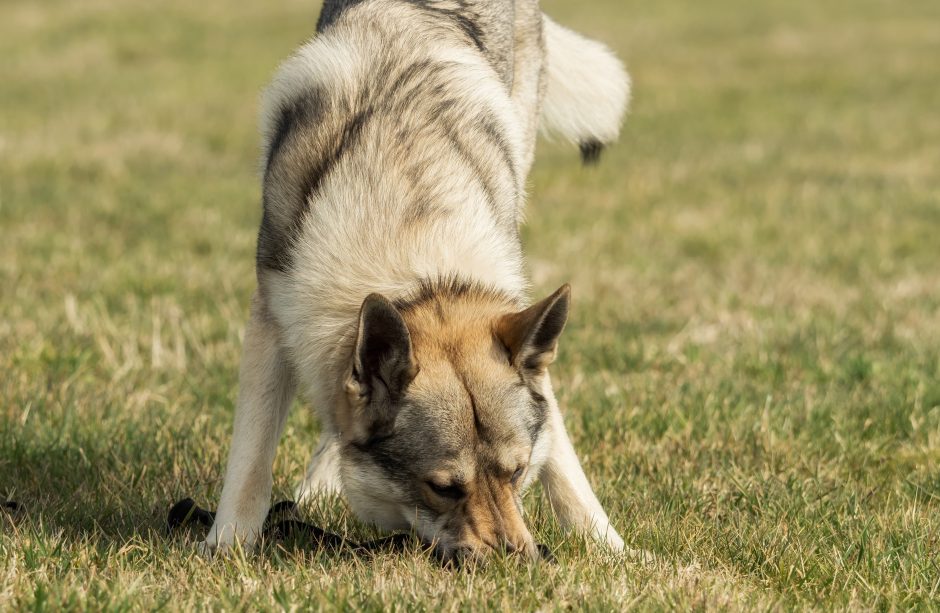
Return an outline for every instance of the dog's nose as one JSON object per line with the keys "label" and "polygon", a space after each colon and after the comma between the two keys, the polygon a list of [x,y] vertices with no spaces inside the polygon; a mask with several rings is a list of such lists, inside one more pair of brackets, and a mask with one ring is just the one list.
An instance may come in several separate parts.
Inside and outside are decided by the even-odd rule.
{"label": "dog's nose", "polygon": [[471,563],[477,564],[483,562],[494,553],[515,556],[520,556],[531,561],[536,561],[542,558],[539,548],[531,539],[521,539],[514,541],[507,538],[502,539],[465,541],[458,544],[446,554],[442,556],[442,560],[461,566]]}
{"label": "dog's nose", "polygon": [[456,537],[456,548],[471,551],[473,559],[484,556],[494,551],[523,556],[530,560],[537,560],[540,556],[534,541],[523,519],[521,505],[517,495],[511,484],[500,479],[485,476],[476,482],[472,492],[461,506],[455,518],[453,530]]}
{"label": "dog's nose", "polygon": [[543,561],[555,564],[556,560],[549,547],[533,542],[519,546],[506,542],[503,546],[494,547],[486,543],[469,544],[465,543],[449,548],[438,548],[433,552],[442,565],[459,569],[469,566],[480,566],[485,565],[490,555],[495,552],[500,552],[510,555],[520,555],[530,561]]}
{"label": "dog's nose", "polygon": [[456,569],[461,569],[467,567],[481,566],[485,564],[487,550],[467,545],[460,545],[455,547],[444,549],[438,548],[434,553],[443,566]]}

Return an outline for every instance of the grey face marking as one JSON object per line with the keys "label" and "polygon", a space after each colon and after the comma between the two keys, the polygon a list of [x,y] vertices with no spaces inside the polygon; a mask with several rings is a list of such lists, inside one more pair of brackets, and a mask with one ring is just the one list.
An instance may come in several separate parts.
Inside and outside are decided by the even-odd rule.
{"label": "grey face marking", "polygon": [[[519,513],[519,491],[534,445],[546,425],[547,401],[510,361],[510,352],[494,331],[493,316],[485,315],[485,308],[472,304],[475,299],[506,306],[507,299],[455,281],[441,285],[429,284],[395,306],[409,324],[418,372],[390,412],[396,416],[393,427],[365,441],[347,444],[345,455],[369,486],[351,497],[368,507],[370,495],[376,499],[373,505],[386,504],[392,495],[399,509],[414,511],[401,513],[420,530],[444,530],[451,541],[483,535],[481,543],[503,532],[528,535]],[[365,412],[388,412],[386,407],[367,407]]]}
{"label": "grey face marking", "polygon": [[394,428],[386,435],[374,438],[362,444],[350,444],[344,452],[359,469],[374,472],[375,495],[387,500],[390,491],[396,492],[398,506],[422,511],[408,516],[429,518],[433,522],[441,522],[456,531],[462,530],[464,520],[472,521],[473,514],[452,516],[452,507],[471,491],[479,480],[515,487],[519,480],[514,478],[527,468],[527,461],[533,445],[544,425],[544,409],[535,402],[528,387],[520,387],[511,374],[503,381],[486,386],[488,393],[469,394],[460,381],[441,381],[439,385],[424,379],[420,372],[414,383],[422,390],[406,394],[396,411],[397,417]]}

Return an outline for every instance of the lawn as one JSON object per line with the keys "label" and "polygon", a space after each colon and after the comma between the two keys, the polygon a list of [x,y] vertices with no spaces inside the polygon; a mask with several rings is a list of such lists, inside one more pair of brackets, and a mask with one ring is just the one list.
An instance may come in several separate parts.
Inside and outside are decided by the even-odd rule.
{"label": "lawn", "polygon": [[[559,563],[528,566],[506,558],[470,572],[446,571],[418,550],[366,559],[271,545],[256,553],[210,563],[194,553],[198,532],[167,536],[163,524],[170,502],[187,495],[213,507],[218,500],[250,293],[259,208],[257,94],[281,59],[312,32],[319,7],[307,0],[255,3],[116,0],[6,0],[0,8],[0,496],[23,504],[15,515],[0,513],[0,609],[380,608],[446,610],[767,608],[940,609],[940,4],[933,0],[642,2],[638,0],[543,0],[554,18],[615,47],[634,77],[635,99],[620,142],[595,169],[578,166],[576,150],[561,143],[543,142],[530,182],[529,221],[523,234],[534,284],[539,294],[571,281],[574,311],[553,373],[570,431],[601,499],[628,543],[658,556],[646,565],[615,557],[558,530],[536,489],[525,499],[536,538],[554,549]],[[275,465],[275,496],[288,498],[316,439],[317,422],[299,405],[292,414]],[[356,539],[372,534],[334,499],[303,516]]]}

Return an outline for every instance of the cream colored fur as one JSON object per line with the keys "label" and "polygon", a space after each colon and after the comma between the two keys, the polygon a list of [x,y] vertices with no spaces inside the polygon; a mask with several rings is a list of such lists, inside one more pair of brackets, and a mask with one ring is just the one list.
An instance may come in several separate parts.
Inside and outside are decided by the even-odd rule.
{"label": "cream colored fur", "polygon": [[[431,216],[407,222],[402,196],[409,181],[385,148],[394,127],[375,121],[364,127],[359,146],[339,160],[305,204],[314,213],[303,216],[288,249],[294,266],[288,271],[259,270],[259,288],[246,335],[232,445],[218,516],[203,547],[207,551],[255,542],[271,500],[271,463],[295,389],[316,408],[325,430],[297,496],[306,501],[320,492],[344,489],[340,472],[355,480],[357,468],[343,465],[336,413],[356,334],[357,315],[365,297],[375,291],[393,300],[409,293],[417,278],[460,277],[504,292],[523,304],[528,290],[519,238],[506,228],[521,222],[525,178],[532,161],[540,104],[542,60],[548,63],[543,126],[574,140],[591,137],[607,142],[616,137],[630,88],[621,66],[605,48],[544,19],[544,43],[537,35],[517,40],[513,87],[508,90],[486,58],[447,30],[437,31],[424,15],[404,3],[375,0],[350,8],[344,20],[306,44],[281,66],[263,97],[261,124],[264,157],[271,155],[280,110],[296,96],[313,89],[329,92],[332,100],[352,99],[365,81],[382,69],[382,58],[397,54],[402,63],[429,61],[446,67],[448,95],[470,110],[484,110],[504,134],[515,176],[505,171],[505,161],[491,149],[479,148],[479,164],[491,170],[492,184],[485,186],[462,169],[466,161],[444,152],[427,171],[438,187],[439,206],[460,214]],[[591,489],[565,431],[561,415],[546,376],[544,390],[551,412],[546,429],[532,452],[530,484],[544,464],[543,480],[553,507],[566,527],[586,532],[618,550],[624,547]],[[372,502],[356,511],[365,519],[387,527],[408,527],[398,514]],[[411,523],[424,532],[434,533],[434,519],[417,517]],[[535,2],[525,4],[531,24],[540,18]],[[389,48],[396,35],[408,43]],[[287,209],[272,208],[271,215],[286,215]]]}
{"label": "cream colored fur", "polygon": [[629,77],[622,64],[607,47],[559,25],[546,16],[544,21],[547,44],[547,89],[542,111],[542,128],[548,135],[558,135],[576,144],[593,140],[605,145],[616,140],[630,99],[631,85]]}

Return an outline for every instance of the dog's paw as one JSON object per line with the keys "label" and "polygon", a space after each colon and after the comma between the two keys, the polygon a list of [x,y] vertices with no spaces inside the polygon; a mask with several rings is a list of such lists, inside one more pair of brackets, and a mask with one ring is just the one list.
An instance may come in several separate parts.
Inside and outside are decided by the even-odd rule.
{"label": "dog's paw", "polygon": [[634,563],[646,566],[653,566],[657,561],[657,557],[651,552],[641,549],[637,549],[626,547],[622,550],[621,554]]}
{"label": "dog's paw", "polygon": [[217,549],[217,544],[211,543],[207,540],[197,542],[196,546],[196,550],[199,555],[205,558],[210,559],[214,556]]}
{"label": "dog's paw", "polygon": [[207,559],[224,558],[233,556],[240,547],[234,542],[213,542],[208,539],[200,542],[196,545],[197,554]]}
{"label": "dog's paw", "polygon": [[623,540],[619,535],[612,527],[609,526],[603,531],[598,530],[596,537],[607,545],[610,550],[616,552],[623,552],[627,549]]}
{"label": "dog's paw", "polygon": [[205,540],[201,541],[196,545],[197,551],[200,555],[208,559],[219,557],[226,557],[230,556],[245,543],[238,541],[236,536],[228,531],[221,535],[217,534],[215,530],[210,530],[209,534]]}
{"label": "dog's paw", "polygon": [[210,559],[217,557],[223,557],[230,556],[235,550],[236,546],[234,542],[225,542],[206,538],[206,540],[199,542],[196,546],[198,554],[205,558]]}
{"label": "dog's paw", "polygon": [[650,552],[640,549],[636,549],[626,546],[623,540],[613,528],[609,527],[602,533],[596,534],[596,537],[607,545],[608,549],[615,554],[638,564],[647,565],[653,565],[656,561],[656,557]]}

